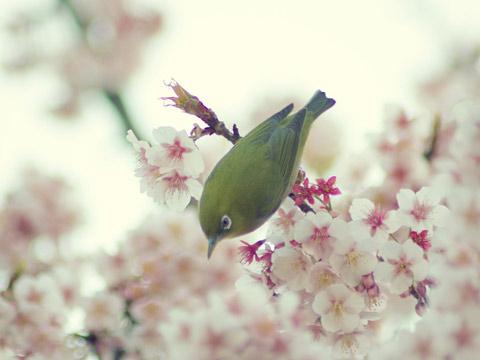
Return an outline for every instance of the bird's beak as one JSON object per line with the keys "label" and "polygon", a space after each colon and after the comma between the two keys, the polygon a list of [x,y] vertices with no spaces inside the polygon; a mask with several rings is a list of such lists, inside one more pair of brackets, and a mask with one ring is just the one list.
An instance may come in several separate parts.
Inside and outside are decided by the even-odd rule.
{"label": "bird's beak", "polygon": [[209,260],[217,243],[217,237],[213,237],[208,239],[208,248],[207,257]]}

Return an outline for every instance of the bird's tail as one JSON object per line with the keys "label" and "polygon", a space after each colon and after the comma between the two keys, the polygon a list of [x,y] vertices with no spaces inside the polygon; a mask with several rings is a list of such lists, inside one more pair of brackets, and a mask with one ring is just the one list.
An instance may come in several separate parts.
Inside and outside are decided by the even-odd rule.
{"label": "bird's tail", "polygon": [[317,90],[313,96],[307,104],[306,103],[305,109],[311,114],[310,117],[313,121],[315,119],[324,112],[330,108],[335,104],[335,100],[327,97],[325,93],[319,90]]}

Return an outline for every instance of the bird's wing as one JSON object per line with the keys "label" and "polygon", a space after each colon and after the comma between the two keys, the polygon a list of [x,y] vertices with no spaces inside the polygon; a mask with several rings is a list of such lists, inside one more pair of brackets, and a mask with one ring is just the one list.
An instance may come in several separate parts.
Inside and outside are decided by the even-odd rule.
{"label": "bird's wing", "polygon": [[274,163],[278,166],[279,172],[286,186],[290,182],[292,174],[296,165],[302,129],[306,114],[306,110],[302,109],[288,122],[279,126],[272,132],[269,140],[270,156]]}
{"label": "bird's wing", "polygon": [[260,144],[267,143],[271,137],[273,132],[278,127],[282,120],[286,118],[293,109],[293,104],[289,104],[284,108],[267,119],[262,123],[254,129],[242,140],[255,142]]}

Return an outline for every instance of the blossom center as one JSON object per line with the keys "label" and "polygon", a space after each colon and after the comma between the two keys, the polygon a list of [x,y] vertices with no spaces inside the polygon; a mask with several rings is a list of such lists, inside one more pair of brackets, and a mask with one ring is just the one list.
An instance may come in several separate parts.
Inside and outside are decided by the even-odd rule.
{"label": "blossom center", "polygon": [[181,159],[183,158],[183,154],[186,153],[191,152],[191,149],[182,146],[181,142],[179,139],[175,138],[173,144],[169,144],[165,143],[161,145],[166,149],[168,153],[168,157],[175,159]]}
{"label": "blossom center", "polygon": [[352,266],[356,266],[358,262],[358,260],[360,256],[358,253],[353,250],[346,254],[346,261],[348,265]]}
{"label": "blossom center", "polygon": [[411,264],[407,259],[403,258],[402,258],[398,260],[392,260],[388,261],[395,267],[395,272],[397,275],[403,273],[407,275],[412,275],[412,273],[410,269]]}
{"label": "blossom center", "polygon": [[426,220],[432,208],[424,204],[417,203],[411,211],[411,215],[418,221],[422,221]]}
{"label": "blossom center", "polygon": [[343,301],[336,301],[333,303],[332,310],[334,312],[335,316],[339,317],[343,315],[344,311]]}
{"label": "blossom center", "polygon": [[328,227],[326,226],[320,228],[316,227],[315,228],[310,238],[312,241],[316,241],[319,240],[323,242],[329,239]]}
{"label": "blossom center", "polygon": [[385,212],[380,209],[375,208],[368,216],[366,220],[366,222],[371,228],[373,232],[374,232],[383,225],[385,217]]}
{"label": "blossom center", "polygon": [[173,175],[164,177],[163,180],[167,182],[168,183],[170,188],[182,190],[184,190],[187,188],[185,184],[185,182],[188,178],[187,176],[183,176],[179,174],[179,173],[175,171]]}

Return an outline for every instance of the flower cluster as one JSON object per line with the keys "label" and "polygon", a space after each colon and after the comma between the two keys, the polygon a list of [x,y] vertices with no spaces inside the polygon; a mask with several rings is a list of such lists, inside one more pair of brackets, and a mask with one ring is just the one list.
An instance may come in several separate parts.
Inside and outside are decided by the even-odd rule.
{"label": "flower cluster", "polygon": [[0,274],[1,278],[0,289],[0,359],[23,358],[37,358],[62,359],[69,358],[73,352],[83,356],[89,351],[85,343],[71,341],[69,334],[69,323],[72,313],[72,309],[80,304],[80,288],[78,284],[84,259],[73,254],[70,249],[66,254],[65,249],[69,246],[68,235],[78,223],[79,212],[73,199],[73,192],[62,178],[44,175],[33,169],[28,169],[22,175],[19,187],[6,195],[5,200],[0,210]]}
{"label": "flower cluster", "polygon": [[[55,15],[60,18],[68,16],[75,22],[82,36],[74,36],[68,44],[61,48],[49,48],[50,52],[46,53],[46,47],[36,41],[37,34],[48,30],[48,20],[55,21],[49,17],[43,17],[33,11],[29,14],[19,16],[11,22],[9,27],[14,45],[9,58],[2,60],[10,70],[23,70],[38,65],[53,65],[54,69],[64,81],[63,98],[54,110],[58,115],[69,116],[75,115],[78,109],[80,95],[84,92],[93,89],[116,91],[127,81],[138,66],[143,49],[148,39],[159,31],[161,24],[161,19],[158,13],[151,11],[143,15],[133,11],[123,0],[102,1],[96,0],[79,1],[69,0],[62,0]],[[51,61],[52,57],[59,61]],[[48,33],[43,36],[49,37]]]}
{"label": "flower cluster", "polygon": [[177,131],[170,127],[159,127],[153,131],[154,142],[151,144],[137,139],[134,133],[130,130],[127,137],[128,141],[132,144],[137,156],[138,164],[136,175],[141,178],[141,191],[145,192],[157,202],[177,211],[183,211],[190,202],[192,197],[198,200],[201,193],[202,187],[198,179],[204,169],[204,163],[201,155],[193,141],[185,131]]}
{"label": "flower cluster", "polygon": [[70,232],[78,222],[80,216],[73,198],[73,191],[62,179],[41,174],[36,169],[26,169],[22,175],[19,188],[7,195],[0,210],[0,272],[11,275],[18,271],[24,271],[28,268],[33,269],[55,260],[59,255],[62,237]]}
{"label": "flower cluster", "polygon": [[[324,346],[331,350],[335,358],[352,358],[366,355],[379,336],[379,327],[390,327],[393,332],[396,328],[388,309],[398,303],[405,303],[407,315],[414,317],[415,313],[422,314],[428,301],[428,291],[433,282],[429,276],[429,246],[425,246],[426,238],[431,238],[437,227],[443,225],[446,208],[439,203],[440,199],[432,188],[423,188],[416,193],[402,189],[397,195],[398,208],[388,211],[366,199],[355,199],[350,206],[347,221],[330,207],[324,207],[325,197],[319,199],[321,205],[317,207],[314,201],[309,201],[316,210],[305,214],[297,207],[292,199],[288,199],[270,222],[270,230],[266,240],[240,247],[242,257],[253,277],[262,283],[278,297],[294,294],[302,298],[300,309],[305,312],[313,312],[314,316],[307,319],[305,326],[313,327]],[[294,192],[307,199],[308,191],[323,191],[328,194],[340,192],[333,185],[335,177],[325,181],[319,181],[317,186],[310,186],[308,179],[304,180],[302,188],[297,187]]]}
{"label": "flower cluster", "polygon": [[[480,138],[480,124],[476,107],[468,106],[462,116],[458,116],[454,124],[451,136],[440,138],[447,143],[440,144],[445,151],[433,160],[434,174],[431,185],[445,192],[445,202],[450,210],[446,227],[443,231],[432,234],[428,231],[412,231],[410,235],[412,240],[431,254],[432,277],[436,283],[436,289],[430,295],[430,308],[424,319],[418,323],[414,331],[405,330],[392,341],[371,354],[373,359],[402,359],[406,357],[413,359],[476,359],[480,348],[480,314],[478,310],[480,305],[480,272],[478,230],[480,222],[480,199],[477,193],[480,183],[478,142]],[[447,123],[444,129],[451,133],[452,125]]]}
{"label": "flower cluster", "polygon": [[341,194],[340,190],[335,186],[336,178],[335,176],[331,176],[328,180],[321,179],[317,179],[316,184],[310,185],[308,178],[305,178],[302,182],[298,184],[294,184],[292,191],[294,198],[295,203],[297,206],[302,204],[306,201],[311,205],[313,205],[316,197],[326,208],[331,208],[330,197]]}
{"label": "flower cluster", "polygon": [[[198,228],[194,211],[188,210],[180,217],[174,214],[167,216],[159,214],[153,215],[131,233],[114,254],[104,254],[97,259],[97,269],[105,282],[103,290],[96,293],[87,301],[86,308],[85,329],[90,336],[94,335],[98,353],[106,357],[112,355],[112,346],[123,349],[124,355],[142,359],[157,358],[163,353],[169,353],[168,358],[174,358],[174,349],[165,348],[166,335],[161,330],[174,314],[173,309],[183,309],[183,311],[195,311],[200,303],[206,303],[211,291],[228,290],[240,275],[240,267],[232,266],[235,261],[236,254],[233,248],[224,247],[221,251],[221,255],[208,264],[205,260],[206,245],[201,236],[201,232]],[[195,327],[193,319],[184,326]],[[179,326],[183,323],[174,323],[169,326]]]}

